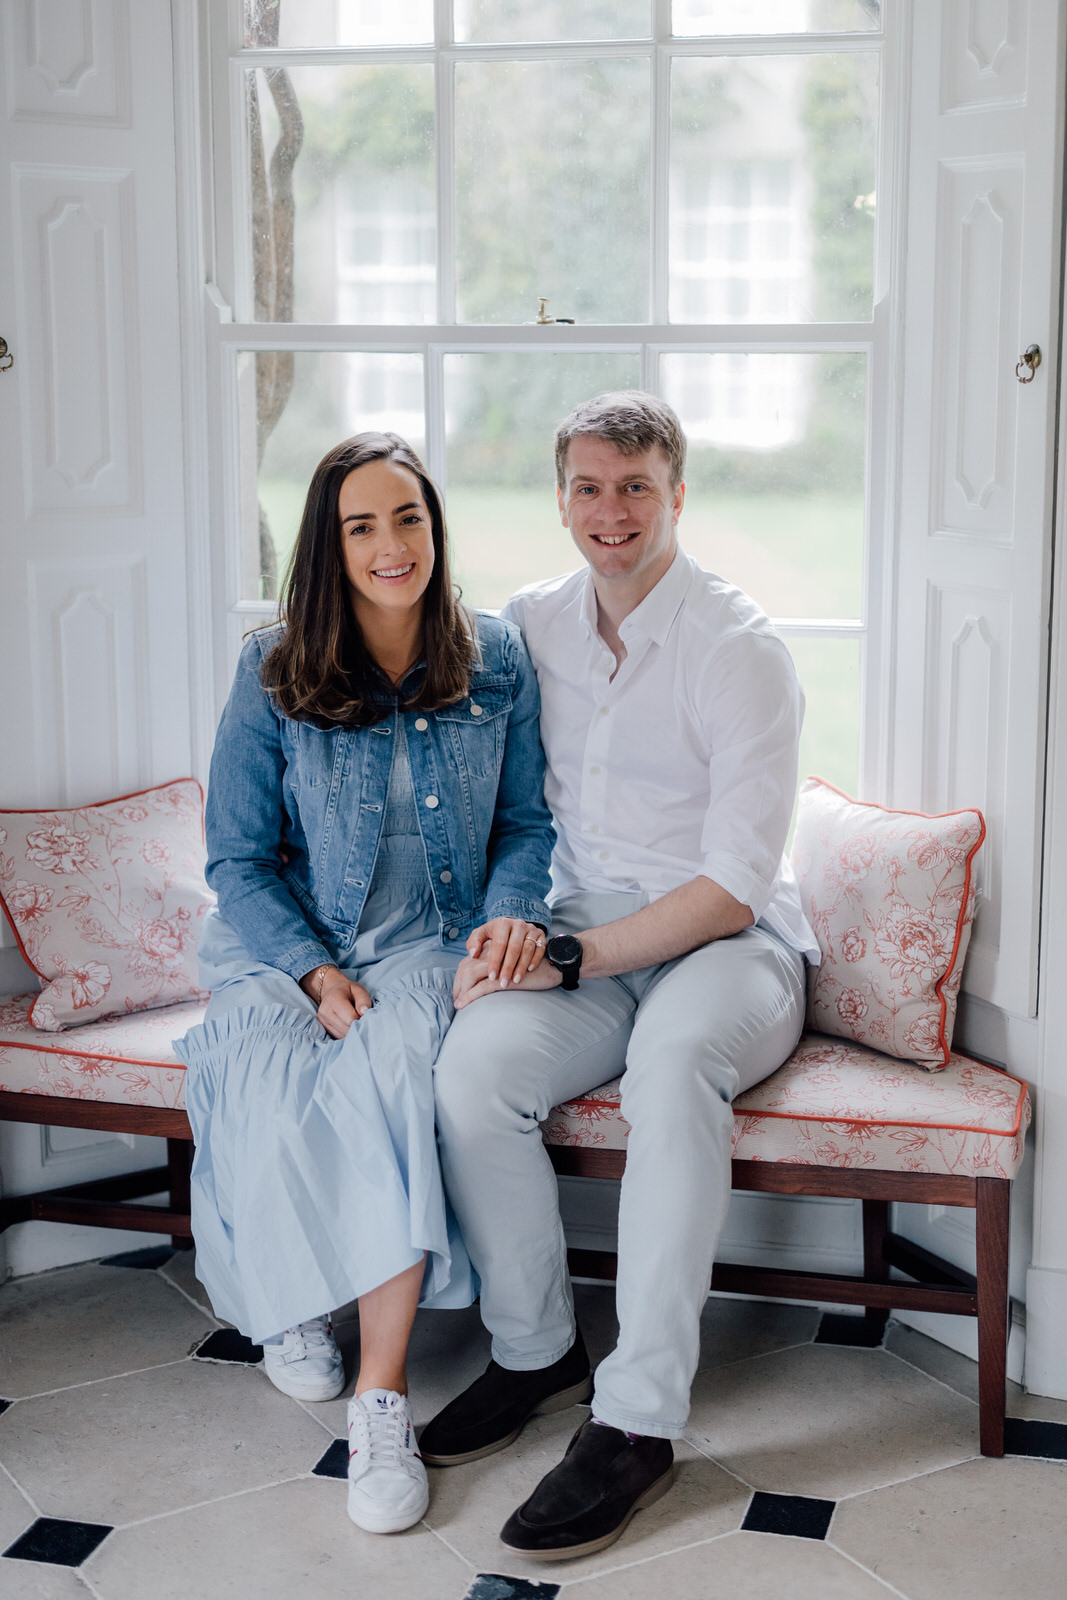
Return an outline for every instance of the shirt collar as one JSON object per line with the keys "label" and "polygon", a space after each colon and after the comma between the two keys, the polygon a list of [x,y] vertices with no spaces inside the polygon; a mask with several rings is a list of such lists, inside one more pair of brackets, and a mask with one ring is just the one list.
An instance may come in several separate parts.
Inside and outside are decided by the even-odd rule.
{"label": "shirt collar", "polygon": [[666,641],[690,585],[694,563],[679,547],[668,570],[645,598],[620,624],[619,635],[624,641],[643,636],[662,647]]}

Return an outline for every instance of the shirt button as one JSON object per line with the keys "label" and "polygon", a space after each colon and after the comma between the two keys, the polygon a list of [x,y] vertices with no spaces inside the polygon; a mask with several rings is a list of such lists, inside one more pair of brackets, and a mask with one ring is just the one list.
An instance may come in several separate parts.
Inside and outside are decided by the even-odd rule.
{"label": "shirt button", "polygon": [[451,927],[446,930],[446,935],[450,940],[454,940],[458,937],[459,931],[456,927]]}
{"label": "shirt button", "polygon": [[446,869],[440,873],[439,881],[445,884],[451,883],[453,875],[450,870]]}
{"label": "shirt button", "polygon": [[587,831],[594,834],[598,832],[598,825],[595,823],[589,823]]}
{"label": "shirt button", "polygon": [[599,708],[599,713],[601,716],[605,716],[609,714],[609,708],[605,705],[601,705]]}
{"label": "shirt button", "polygon": [[425,799],[424,803],[427,808],[434,809],[438,807],[440,802],[437,796],[433,794],[429,794]]}
{"label": "shirt button", "polygon": [[480,717],[483,713],[483,708],[479,705],[472,702],[470,707],[471,715],[475,717]]}
{"label": "shirt button", "polygon": [[601,767],[596,764],[591,765],[589,770],[591,775],[598,775],[601,771]]}
{"label": "shirt button", "polygon": [[607,850],[603,850],[599,852],[599,859],[604,860],[608,860],[610,854]]}
{"label": "shirt button", "polygon": [[417,731],[426,731],[429,725],[427,719],[423,717],[420,717],[416,719],[414,726]]}

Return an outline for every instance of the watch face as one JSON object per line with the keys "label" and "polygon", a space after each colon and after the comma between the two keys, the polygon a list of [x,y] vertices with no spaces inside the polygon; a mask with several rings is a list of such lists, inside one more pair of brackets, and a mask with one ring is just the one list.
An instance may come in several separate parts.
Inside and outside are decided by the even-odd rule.
{"label": "watch face", "polygon": [[553,964],[559,966],[568,965],[581,962],[583,951],[581,943],[576,937],[569,935],[559,935],[552,938],[546,948],[546,953]]}

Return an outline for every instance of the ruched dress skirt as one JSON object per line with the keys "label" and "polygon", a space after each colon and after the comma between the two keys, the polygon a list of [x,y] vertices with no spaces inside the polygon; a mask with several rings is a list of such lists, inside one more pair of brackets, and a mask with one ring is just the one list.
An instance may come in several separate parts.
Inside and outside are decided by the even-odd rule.
{"label": "ruched dress skirt", "polygon": [[421,1304],[454,1308],[472,1303],[479,1288],[442,1187],[434,1123],[433,1064],[452,1015],[452,979],[463,952],[442,949],[405,752],[399,744],[395,753],[381,841],[359,929],[336,958],[341,971],[366,987],[375,1003],[342,1040],[332,1040],[316,1019],[316,1008],[293,978],[251,957],[232,927],[214,911],[207,919],[200,946],[201,982],[213,992],[204,1022],[188,1032],[175,1049],[187,1066],[186,1102],[195,1141],[191,1207],[198,1273],[218,1314],[257,1342],[347,1303],[427,1257]]}

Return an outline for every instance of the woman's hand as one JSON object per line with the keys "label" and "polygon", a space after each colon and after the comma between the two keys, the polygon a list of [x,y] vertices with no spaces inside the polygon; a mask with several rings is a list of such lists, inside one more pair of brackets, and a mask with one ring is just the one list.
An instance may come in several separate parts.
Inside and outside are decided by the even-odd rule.
{"label": "woman's hand", "polygon": [[341,1039],[346,1036],[353,1022],[362,1017],[372,1006],[373,1002],[367,990],[361,985],[348,979],[335,967],[314,969],[300,980],[300,986],[317,1004],[317,1019],[332,1038]]}
{"label": "woman's hand", "polygon": [[[502,987],[498,979],[490,975],[488,962],[482,957],[467,956],[460,964],[454,979],[453,996],[457,1011],[483,995],[499,993]],[[558,970],[546,962],[526,972],[521,979],[516,978],[507,988],[510,993],[547,990],[558,986],[562,980]]]}
{"label": "woman's hand", "polygon": [[517,918],[497,917],[474,930],[465,943],[470,957],[486,962],[486,974],[490,982],[498,982],[502,989],[513,983],[517,983],[541,964],[545,945],[545,935],[540,927]]}

